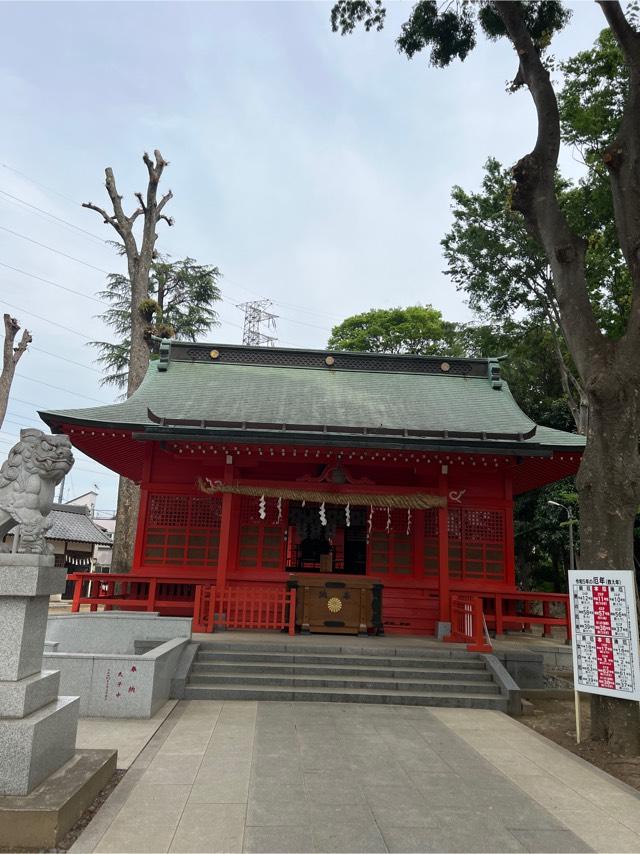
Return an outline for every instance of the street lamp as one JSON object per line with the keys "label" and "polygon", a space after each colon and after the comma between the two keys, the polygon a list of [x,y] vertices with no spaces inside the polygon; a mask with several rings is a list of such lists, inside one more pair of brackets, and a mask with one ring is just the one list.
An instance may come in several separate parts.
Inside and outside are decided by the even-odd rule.
{"label": "street lamp", "polygon": [[560,507],[566,511],[568,519],[569,531],[570,562],[570,569],[572,572],[575,568],[574,549],[573,527],[574,521],[572,508],[553,500],[548,500],[547,504]]}

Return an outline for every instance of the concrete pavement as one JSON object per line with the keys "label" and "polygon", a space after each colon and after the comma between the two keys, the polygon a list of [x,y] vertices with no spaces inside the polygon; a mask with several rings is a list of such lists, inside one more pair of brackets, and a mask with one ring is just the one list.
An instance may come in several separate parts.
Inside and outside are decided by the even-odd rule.
{"label": "concrete pavement", "polygon": [[351,704],[185,701],[178,704],[72,848],[76,852],[458,852],[640,852],[640,799],[637,793],[501,713],[491,711]]}

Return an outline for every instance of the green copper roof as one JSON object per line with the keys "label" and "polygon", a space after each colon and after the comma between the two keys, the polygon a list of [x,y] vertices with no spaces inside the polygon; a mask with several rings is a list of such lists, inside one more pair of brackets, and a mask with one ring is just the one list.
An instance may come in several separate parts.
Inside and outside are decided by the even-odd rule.
{"label": "green copper roof", "polygon": [[273,431],[315,435],[320,442],[322,434],[360,435],[378,443],[386,436],[407,436],[415,440],[436,437],[458,441],[465,438],[495,442],[516,441],[550,447],[581,447],[582,437],[538,427],[517,406],[494,360],[453,360],[368,356],[335,353],[334,364],[327,364],[327,352],[262,350],[221,345],[173,345],[162,352],[160,360],[152,362],[140,388],[128,400],[108,406],[40,413],[52,427],[65,422],[129,427],[142,431],[181,433],[198,428],[198,435],[241,429],[249,440],[251,433]]}

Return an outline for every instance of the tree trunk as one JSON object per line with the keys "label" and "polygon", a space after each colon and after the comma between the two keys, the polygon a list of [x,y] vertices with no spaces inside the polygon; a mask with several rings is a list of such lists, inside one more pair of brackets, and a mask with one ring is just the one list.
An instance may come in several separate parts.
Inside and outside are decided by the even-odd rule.
{"label": "tree trunk", "polygon": [[19,343],[15,346],[15,341],[20,328],[19,322],[8,314],[4,314],[4,324],[5,330],[2,365],[0,372],[0,428],[5,418],[11,388],[17,364],[31,342],[32,338],[28,330],[24,330]]}
{"label": "tree trunk", "polygon": [[111,566],[113,572],[129,572],[132,566],[138,515],[140,489],[134,482],[121,476],[119,482],[117,506],[117,529],[118,535],[114,537]]}
{"label": "tree trunk", "polygon": [[[587,445],[577,478],[580,512],[580,566],[586,571],[633,569],[633,528],[640,497],[640,463],[637,426],[638,396],[635,377],[609,376],[605,380],[608,386],[606,394],[591,393],[590,398]],[[591,696],[591,737],[605,741],[614,752],[629,755],[640,754],[640,705],[636,702],[596,695]]]}
{"label": "tree trunk", "polygon": [[[122,198],[118,193],[112,169],[107,166],[105,185],[113,207],[113,215],[91,202],[82,205],[101,214],[105,223],[112,226],[122,240],[127,260],[129,279],[131,287],[130,316],[131,320],[130,349],[127,389],[127,397],[131,396],[140,385],[147,371],[150,355],[149,341],[150,335],[149,322],[140,308],[149,295],[149,277],[157,240],[156,227],[161,218],[171,227],[174,221],[161,211],[172,197],[170,190],[157,202],[158,185],[167,164],[159,151],[154,150],[155,161],[145,152],[143,159],[149,174],[146,196],[136,192],[139,206],[130,217],[125,214],[122,205]],[[122,477],[119,482],[116,526],[112,556],[112,569],[116,572],[130,572],[133,561],[140,491],[134,482]],[[132,227],[139,216],[143,217],[142,239],[139,248]]]}

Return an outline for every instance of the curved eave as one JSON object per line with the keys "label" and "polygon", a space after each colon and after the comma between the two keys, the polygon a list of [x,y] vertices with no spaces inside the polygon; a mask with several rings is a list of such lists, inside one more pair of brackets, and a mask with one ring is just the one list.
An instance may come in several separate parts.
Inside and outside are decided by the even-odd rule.
{"label": "curved eave", "polygon": [[491,452],[514,456],[551,456],[554,450],[529,441],[485,440],[469,436],[454,438],[422,438],[400,437],[375,434],[369,435],[341,433],[337,434],[328,432],[298,433],[291,431],[268,430],[260,431],[236,430],[202,430],[183,428],[148,428],[132,434],[137,441],[191,441],[221,443],[264,444],[287,446],[309,446],[386,448],[400,450],[427,451],[450,450],[472,453]]}

